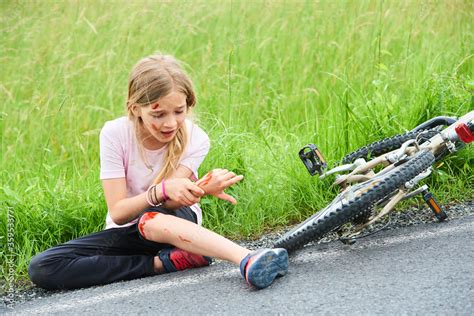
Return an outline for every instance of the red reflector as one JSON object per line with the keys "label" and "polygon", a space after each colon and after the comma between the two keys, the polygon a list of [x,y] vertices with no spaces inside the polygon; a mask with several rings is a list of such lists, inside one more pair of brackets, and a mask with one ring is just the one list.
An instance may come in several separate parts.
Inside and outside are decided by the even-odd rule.
{"label": "red reflector", "polygon": [[474,141],[474,136],[472,132],[471,132],[469,128],[465,123],[462,123],[455,127],[456,134],[458,135],[459,139],[465,143],[469,143],[473,141]]}

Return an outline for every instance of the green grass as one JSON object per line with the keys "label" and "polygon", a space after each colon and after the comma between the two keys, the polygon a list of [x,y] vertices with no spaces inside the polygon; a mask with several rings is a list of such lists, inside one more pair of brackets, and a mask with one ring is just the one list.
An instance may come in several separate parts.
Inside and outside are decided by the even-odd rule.
{"label": "green grass", "polygon": [[[474,50],[473,25],[474,5],[472,1],[188,1],[176,2],[136,1],[125,2],[99,1],[5,1],[1,1],[0,79],[2,148],[0,204],[2,272],[5,276],[7,209],[12,209],[15,219],[15,273],[21,280],[32,255],[49,247],[103,228],[106,207],[99,178],[99,157],[98,134],[104,122],[124,114],[127,79],[132,66],[141,58],[156,51],[169,53],[184,61],[195,83],[199,99],[195,114],[211,138],[212,148],[200,170],[204,172],[216,167],[225,167],[245,175],[245,180],[230,191],[240,202],[235,207],[212,198],[202,200],[206,226],[231,238],[249,238],[301,220],[326,204],[335,194],[329,180],[320,181],[309,176],[297,156],[298,149],[310,142],[317,143],[331,163],[366,143],[409,130],[426,119],[439,115],[460,115],[474,108]],[[430,182],[441,203],[473,198],[473,152],[471,147],[447,160]]]}

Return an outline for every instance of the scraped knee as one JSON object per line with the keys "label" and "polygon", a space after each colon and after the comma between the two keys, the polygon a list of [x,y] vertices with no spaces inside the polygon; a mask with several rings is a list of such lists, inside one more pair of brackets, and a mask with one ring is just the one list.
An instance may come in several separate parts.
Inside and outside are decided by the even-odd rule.
{"label": "scraped knee", "polygon": [[168,229],[161,227],[164,225],[157,225],[158,220],[160,223],[166,221],[166,219],[169,215],[162,214],[157,212],[147,212],[142,215],[139,220],[138,225],[138,229],[140,234],[144,239],[159,242],[164,242],[164,234]]}

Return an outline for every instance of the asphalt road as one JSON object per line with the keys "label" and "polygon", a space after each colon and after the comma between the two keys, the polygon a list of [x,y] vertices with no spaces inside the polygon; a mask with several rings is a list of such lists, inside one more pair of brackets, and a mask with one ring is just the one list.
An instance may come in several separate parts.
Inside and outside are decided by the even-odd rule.
{"label": "asphalt road", "polygon": [[50,315],[80,314],[85,315],[110,314],[159,314],[163,313],[182,314],[329,314],[359,315],[376,314],[431,314],[472,315],[474,308],[474,215],[442,223],[423,224],[387,231],[362,239],[351,247],[338,242],[333,242],[307,247],[290,258],[290,272],[267,289],[258,291],[250,289],[241,278],[237,267],[221,261],[209,267],[104,286],[56,294],[17,305],[12,313],[23,315],[39,314]]}

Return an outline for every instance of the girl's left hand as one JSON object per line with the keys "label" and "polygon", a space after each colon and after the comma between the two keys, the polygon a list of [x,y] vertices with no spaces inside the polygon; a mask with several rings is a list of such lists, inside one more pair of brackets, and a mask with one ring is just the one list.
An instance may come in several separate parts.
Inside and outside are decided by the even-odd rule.
{"label": "girl's left hand", "polygon": [[212,195],[220,199],[228,201],[233,204],[237,204],[237,200],[233,197],[225,193],[224,190],[229,187],[242,180],[244,175],[237,175],[233,172],[229,171],[226,169],[214,169],[196,182],[195,184],[204,190],[205,194]]}

